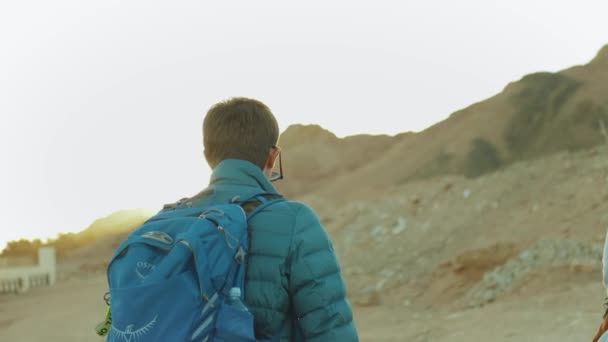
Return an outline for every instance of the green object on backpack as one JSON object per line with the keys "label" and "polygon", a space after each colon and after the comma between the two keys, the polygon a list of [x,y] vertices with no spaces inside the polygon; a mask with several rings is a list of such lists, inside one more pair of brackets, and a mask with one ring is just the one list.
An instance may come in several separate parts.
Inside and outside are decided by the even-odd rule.
{"label": "green object on backpack", "polygon": [[108,306],[106,313],[106,317],[104,321],[100,323],[96,326],[96,331],[98,335],[102,337],[106,336],[109,332],[111,328],[112,324],[112,321],[110,307]]}

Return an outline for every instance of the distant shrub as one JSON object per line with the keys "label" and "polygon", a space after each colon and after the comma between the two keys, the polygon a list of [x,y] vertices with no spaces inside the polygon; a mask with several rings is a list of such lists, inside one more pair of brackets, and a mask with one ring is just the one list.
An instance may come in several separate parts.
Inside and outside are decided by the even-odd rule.
{"label": "distant shrub", "polygon": [[414,173],[403,178],[400,183],[405,183],[414,180],[421,179],[425,179],[441,175],[458,172],[454,167],[455,161],[454,155],[448,153],[442,148],[436,156],[431,160],[415,171]]}
{"label": "distant shrub", "polygon": [[605,130],[608,122],[608,114],[606,107],[589,99],[586,99],[575,104],[569,112],[565,112],[561,114],[559,119],[552,123],[542,135],[538,143],[544,152],[554,152],[562,150],[576,151],[577,150],[590,147],[606,141],[602,131],[602,122]]}
{"label": "distant shrub", "polygon": [[42,243],[40,239],[34,240],[21,239],[17,240],[8,242],[6,246],[0,255],[6,257],[26,257],[35,258],[37,255],[38,249],[44,245]]}
{"label": "distant shrub", "polygon": [[110,236],[119,236],[124,240],[124,234],[132,231],[153,215],[153,211],[142,209],[119,211],[108,216],[98,219],[86,229],[79,233],[63,233],[58,235],[55,239],[51,239],[43,244],[39,239],[31,241],[24,239],[9,242],[0,255],[3,256],[13,256],[17,257],[26,256],[36,256],[40,247],[47,246],[54,247],[58,256],[62,257],[68,255],[77,249],[89,246],[93,246],[101,237]]}
{"label": "distant shrub", "polygon": [[8,242],[6,246],[0,255],[7,257],[36,257],[38,253],[38,249],[42,247],[54,247],[58,256],[65,256],[74,250],[84,245],[92,243],[92,241],[84,241],[77,236],[79,235],[72,233],[65,234],[61,234],[56,238],[43,243],[39,239],[33,240],[22,239]]}
{"label": "distant shrub", "polygon": [[563,107],[580,86],[579,82],[561,74],[551,73],[536,73],[524,77],[521,82],[525,87],[509,99],[517,111],[505,129],[504,138],[511,153],[518,157],[526,157],[537,152],[533,148],[544,127],[553,122]]}
{"label": "distant shrub", "polygon": [[606,106],[600,105],[591,100],[587,99],[577,103],[575,107],[574,112],[571,118],[571,123],[578,125],[589,125],[592,129],[600,131],[601,126],[600,121],[603,121],[605,125],[608,125],[608,110]]}
{"label": "distant shrub", "polygon": [[464,172],[465,176],[472,178],[480,176],[486,173],[491,172],[499,168],[502,164],[498,149],[493,144],[486,140],[481,138],[475,138],[471,143],[471,148],[468,153],[465,161]]}
{"label": "distant shrub", "polygon": [[86,243],[80,239],[78,235],[73,233],[68,233],[64,234],[60,234],[56,239],[51,241],[49,244],[55,248],[58,256],[65,256],[79,247],[83,246]]}

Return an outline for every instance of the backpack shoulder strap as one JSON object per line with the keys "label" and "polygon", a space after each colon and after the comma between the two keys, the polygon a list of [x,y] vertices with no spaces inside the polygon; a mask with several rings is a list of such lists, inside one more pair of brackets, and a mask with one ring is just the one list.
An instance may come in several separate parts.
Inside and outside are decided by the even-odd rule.
{"label": "backpack shoulder strap", "polygon": [[193,202],[202,198],[213,196],[215,194],[215,190],[211,187],[207,187],[197,194],[192,197],[186,197],[182,198],[176,202],[163,205],[163,210],[173,210],[182,207],[192,207]]}
{"label": "backpack shoulder strap", "polygon": [[246,211],[248,221],[252,219],[256,215],[264,209],[269,206],[276,203],[281,202],[285,200],[283,196],[277,194],[269,193],[260,193],[250,196],[248,196],[243,199],[239,196],[235,196],[230,202],[238,204]]}

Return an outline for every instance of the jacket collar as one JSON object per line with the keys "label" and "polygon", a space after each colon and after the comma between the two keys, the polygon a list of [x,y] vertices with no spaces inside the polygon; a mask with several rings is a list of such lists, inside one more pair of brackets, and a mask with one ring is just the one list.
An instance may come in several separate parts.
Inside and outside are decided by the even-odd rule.
{"label": "jacket collar", "polygon": [[210,181],[210,187],[213,187],[227,185],[235,185],[259,188],[268,193],[277,194],[276,190],[258,166],[248,161],[236,159],[227,159],[220,162],[213,170]]}

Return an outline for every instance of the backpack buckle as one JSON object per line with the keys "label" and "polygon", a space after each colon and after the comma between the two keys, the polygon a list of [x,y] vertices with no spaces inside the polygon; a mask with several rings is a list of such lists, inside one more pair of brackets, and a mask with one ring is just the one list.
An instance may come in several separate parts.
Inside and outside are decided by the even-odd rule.
{"label": "backpack buckle", "polygon": [[214,215],[219,217],[223,217],[225,214],[224,212],[218,209],[212,208],[211,208],[202,212],[199,216],[199,218],[203,219],[207,219],[207,215],[212,216]]}
{"label": "backpack buckle", "polygon": [[244,261],[246,254],[245,250],[241,247],[239,247],[236,254],[234,258],[237,263],[240,264]]}

